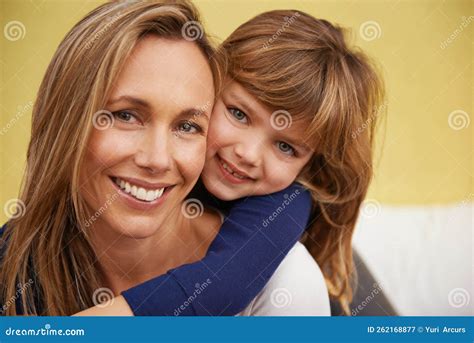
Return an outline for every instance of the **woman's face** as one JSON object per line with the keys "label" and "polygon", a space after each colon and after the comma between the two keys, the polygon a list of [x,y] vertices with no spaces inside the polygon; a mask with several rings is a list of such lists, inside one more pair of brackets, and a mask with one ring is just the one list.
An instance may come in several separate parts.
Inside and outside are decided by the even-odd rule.
{"label": "woman's face", "polygon": [[203,168],[206,146],[206,138],[210,114],[214,100],[214,93],[212,73],[206,59],[196,44],[182,40],[168,40],[149,35],[139,42],[120,74],[105,109],[111,113],[111,126],[105,110],[95,116],[93,133],[89,142],[84,163],[81,169],[81,181],[80,192],[93,214],[86,225],[99,222],[128,237],[143,238],[154,234],[166,220],[173,220],[173,214],[179,215],[182,201],[193,187]]}
{"label": "woman's face", "polygon": [[229,81],[214,107],[208,135],[208,145],[205,164],[202,176],[203,181],[207,189],[214,195],[223,200],[232,200],[251,195],[260,195],[269,194],[284,189],[292,183],[302,169],[312,156],[312,151],[304,142],[303,134],[307,123],[300,122],[291,122],[291,115],[284,110],[272,111],[244,89],[241,85],[233,81]]}

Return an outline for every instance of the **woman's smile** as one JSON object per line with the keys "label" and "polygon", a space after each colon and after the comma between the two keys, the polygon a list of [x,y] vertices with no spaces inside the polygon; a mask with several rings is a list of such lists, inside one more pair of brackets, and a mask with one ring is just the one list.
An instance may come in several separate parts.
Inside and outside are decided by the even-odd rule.
{"label": "woman's smile", "polygon": [[139,210],[151,210],[165,202],[168,195],[171,191],[174,185],[163,183],[156,183],[152,184],[142,180],[120,177],[110,177],[111,181],[113,182],[114,186],[126,205]]}

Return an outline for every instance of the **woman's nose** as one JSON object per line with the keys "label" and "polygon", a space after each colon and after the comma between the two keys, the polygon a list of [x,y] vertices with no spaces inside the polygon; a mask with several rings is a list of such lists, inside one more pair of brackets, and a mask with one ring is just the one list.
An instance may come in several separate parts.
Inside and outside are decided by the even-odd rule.
{"label": "woman's nose", "polygon": [[143,139],[137,144],[139,144],[135,158],[135,162],[139,167],[147,169],[153,173],[158,173],[170,170],[171,164],[171,153],[169,147],[169,139],[167,130],[163,129],[149,131]]}

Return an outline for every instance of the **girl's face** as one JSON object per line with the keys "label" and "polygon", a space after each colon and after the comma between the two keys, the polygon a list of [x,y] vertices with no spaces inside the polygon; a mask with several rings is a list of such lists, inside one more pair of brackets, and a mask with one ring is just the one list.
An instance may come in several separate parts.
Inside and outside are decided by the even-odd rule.
{"label": "girl's face", "polygon": [[299,173],[312,156],[312,151],[304,142],[303,132],[307,126],[302,122],[291,122],[291,115],[284,110],[274,111],[265,106],[249,93],[237,82],[231,81],[227,85],[214,107],[208,135],[208,145],[205,164],[202,176],[203,181],[207,189],[214,195],[223,200],[232,200],[251,195],[265,195],[284,189],[294,181]]}
{"label": "girl's face", "polygon": [[118,78],[105,110],[112,114],[111,119],[104,112],[95,118],[93,132],[88,145],[84,164],[81,169],[80,192],[93,214],[88,220],[87,226],[101,222],[115,231],[130,237],[143,238],[154,234],[173,213],[179,214],[181,203],[197,181],[203,167],[209,118],[214,99],[214,93],[212,73],[206,59],[195,43],[184,41],[173,41],[149,35],[139,42]]}

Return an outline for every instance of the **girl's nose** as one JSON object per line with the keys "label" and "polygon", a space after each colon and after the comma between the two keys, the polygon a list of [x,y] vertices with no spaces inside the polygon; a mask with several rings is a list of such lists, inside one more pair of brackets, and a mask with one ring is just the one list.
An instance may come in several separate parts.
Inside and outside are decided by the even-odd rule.
{"label": "girl's nose", "polygon": [[252,167],[259,167],[261,163],[262,146],[260,141],[251,141],[243,142],[235,145],[234,150],[235,155],[237,156],[241,163],[243,163]]}

